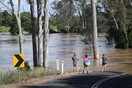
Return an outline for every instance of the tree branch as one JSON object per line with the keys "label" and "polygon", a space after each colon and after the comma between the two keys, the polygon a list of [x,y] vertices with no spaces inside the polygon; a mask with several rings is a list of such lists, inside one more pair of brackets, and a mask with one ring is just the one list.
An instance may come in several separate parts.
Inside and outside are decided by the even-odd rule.
{"label": "tree branch", "polygon": [[11,14],[12,12],[12,10],[6,5],[5,4],[5,3],[0,0],[0,2]]}
{"label": "tree branch", "polygon": [[119,29],[119,27],[115,17],[113,11],[112,7],[110,5],[109,6],[107,2],[103,3],[106,5],[111,13],[115,23],[117,29]]}

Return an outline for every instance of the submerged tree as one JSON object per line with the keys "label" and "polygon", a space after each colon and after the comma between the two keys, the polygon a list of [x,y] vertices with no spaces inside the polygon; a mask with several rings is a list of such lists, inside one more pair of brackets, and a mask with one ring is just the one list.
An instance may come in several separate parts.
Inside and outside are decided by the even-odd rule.
{"label": "submerged tree", "polygon": [[98,44],[97,31],[97,25],[96,12],[96,0],[92,0],[91,4],[92,2],[92,9],[93,19],[92,17],[93,21],[93,51],[94,57],[95,59],[99,59],[99,55]]}
{"label": "submerged tree", "polygon": [[35,16],[34,5],[34,3],[35,5],[34,0],[29,0],[30,6],[31,16],[32,26],[31,30],[32,36],[32,40],[33,54],[33,64],[34,66],[38,66],[38,57],[37,54],[38,56],[37,51],[37,47],[36,34],[36,28],[35,23],[36,25],[35,20]]}
{"label": "submerged tree", "polygon": [[43,39],[43,47],[44,45],[43,50],[43,67],[47,68],[48,66],[48,44],[49,30],[49,24],[48,11],[49,4],[49,0],[43,0],[45,1],[44,4],[44,26]]}
{"label": "submerged tree", "polygon": [[38,65],[41,66],[42,66],[43,54],[43,36],[42,23],[42,0],[36,0],[37,4],[37,8],[38,14],[37,13],[38,17]]}

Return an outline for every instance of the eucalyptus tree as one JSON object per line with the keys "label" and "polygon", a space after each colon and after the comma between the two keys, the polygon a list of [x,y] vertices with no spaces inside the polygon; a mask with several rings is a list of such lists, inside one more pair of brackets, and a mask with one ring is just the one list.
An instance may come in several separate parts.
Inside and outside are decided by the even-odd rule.
{"label": "eucalyptus tree", "polygon": [[[34,6],[34,0],[29,0],[30,4],[32,20],[32,31],[33,35],[32,33],[33,41],[34,41],[33,44],[33,50],[34,48],[33,52],[34,54],[36,53],[38,54],[34,55],[34,65],[41,66],[43,65],[43,67],[48,67],[48,40],[49,30],[48,25],[49,27],[48,21],[49,23],[48,16],[48,10],[49,0],[43,0],[45,1],[41,0],[36,0],[37,4],[37,14],[38,18],[37,16],[38,20],[37,18],[38,22],[37,20],[38,24],[37,22],[38,30],[38,41],[36,45],[36,33],[35,21]],[[44,12],[44,19],[42,19],[43,14],[41,13]],[[38,50],[36,46],[37,44],[38,46]]]}
{"label": "eucalyptus tree", "polygon": [[92,12],[93,18],[92,16],[93,22],[93,51],[94,57],[95,59],[99,59],[99,55],[98,44],[97,31],[97,23],[96,10],[96,2],[97,4],[96,0],[93,0],[91,1],[92,5]]}
{"label": "eucalyptus tree", "polygon": [[49,23],[48,10],[49,4],[49,0],[44,0],[44,26],[43,39],[43,67],[46,67],[44,68],[48,67],[48,45],[49,31]]}
{"label": "eucalyptus tree", "polygon": [[62,0],[60,1],[55,1],[53,4],[53,9],[56,10],[56,16],[58,20],[59,18],[60,24],[60,29],[62,29],[66,28],[66,29],[69,33],[69,30],[71,26],[70,25],[72,21],[72,19],[76,11],[74,0]]}
{"label": "eucalyptus tree", "polygon": [[87,18],[91,10],[88,8],[91,8],[90,1],[91,0],[75,0],[76,6],[78,13],[79,17],[80,15],[80,20],[82,28],[82,29],[86,29],[88,20],[88,18]]}
{"label": "eucalyptus tree", "polygon": [[[116,45],[116,47],[121,48],[126,48],[130,47],[131,42],[130,44],[130,42],[131,38],[130,40],[131,36],[131,31],[130,31],[132,26],[131,24],[132,8],[131,4],[129,0],[106,0],[108,1],[103,1],[103,2],[105,6],[106,11],[107,11],[106,13],[110,12],[111,16],[113,19],[112,21],[110,18],[109,23],[111,25],[109,30],[108,33],[112,40],[113,37],[114,38]],[[114,27],[113,22],[115,22],[115,26]]]}
{"label": "eucalyptus tree", "polygon": [[12,0],[10,0],[10,4],[12,9],[12,11],[17,21],[17,23],[19,31],[19,41],[20,53],[24,52],[23,51],[22,44],[23,40],[22,42],[22,33],[21,24],[21,20],[20,9],[21,3],[20,5],[20,0],[18,0],[18,10],[17,12],[14,6],[14,4]]}
{"label": "eucalyptus tree", "polygon": [[3,6],[4,4],[4,6],[8,11],[9,9],[9,13],[10,11],[15,17],[19,31],[19,36],[18,34],[19,38],[19,45],[20,53],[22,53],[23,52],[22,41],[23,43],[22,39],[23,41],[22,35],[21,22],[20,8],[21,5],[20,2],[21,4],[20,0],[18,0],[18,11],[16,11],[16,7],[15,9],[14,4],[12,0],[9,0],[9,3],[11,7],[11,10],[10,7],[5,4],[4,1],[6,0],[1,0],[0,2]]}
{"label": "eucalyptus tree", "polygon": [[37,54],[38,56],[37,52],[38,54],[37,50],[37,46],[36,33],[36,28],[35,24],[36,26],[35,20],[35,16],[34,3],[35,5],[34,0],[29,0],[30,5],[31,17],[32,26],[31,30],[32,36],[32,40],[33,54],[33,64],[34,66],[38,66],[38,59],[37,59],[38,57]]}
{"label": "eucalyptus tree", "polygon": [[38,65],[41,66],[42,66],[43,54],[43,36],[42,23],[43,23],[42,20],[42,0],[36,0],[37,4],[37,8],[38,22]]}

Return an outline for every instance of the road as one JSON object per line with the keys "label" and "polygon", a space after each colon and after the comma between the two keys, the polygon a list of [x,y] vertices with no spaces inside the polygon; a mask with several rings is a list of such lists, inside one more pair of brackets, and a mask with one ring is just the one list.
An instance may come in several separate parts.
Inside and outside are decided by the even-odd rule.
{"label": "road", "polygon": [[26,86],[23,88],[132,88],[132,75],[125,74],[117,72],[113,72],[107,71],[109,72],[94,72],[87,74],[78,74],[74,76],[70,77],[62,78],[60,78],[56,80],[41,84],[32,86]]}

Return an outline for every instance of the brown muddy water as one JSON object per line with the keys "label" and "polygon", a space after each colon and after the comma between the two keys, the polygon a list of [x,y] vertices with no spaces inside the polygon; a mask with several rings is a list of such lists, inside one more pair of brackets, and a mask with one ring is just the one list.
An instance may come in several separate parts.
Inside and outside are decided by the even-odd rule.
{"label": "brown muddy water", "polygon": [[[80,72],[83,68],[83,58],[85,54],[87,54],[91,57],[93,57],[93,54],[91,45],[86,45],[82,42],[81,41],[83,38],[83,36],[76,34],[66,34],[60,33],[58,34],[51,34],[50,33],[48,43],[49,41],[49,67],[53,69],[56,69],[56,58],[60,59],[59,60],[60,68],[61,66],[61,62],[64,61],[64,70],[67,71],[72,71],[73,69],[72,62],[71,58],[74,52],[76,53],[78,58],[79,58],[78,65]],[[114,48],[114,44],[108,44],[104,36],[101,35],[98,39],[99,39],[99,48],[100,58],[104,53],[109,60],[108,62],[107,69],[109,71],[115,71],[128,73],[132,74],[132,49],[116,49]],[[0,36],[0,71],[5,72],[3,71],[14,70],[17,69],[13,67],[13,54],[15,54],[19,53],[18,37],[16,36],[12,36],[7,33],[7,34],[2,35],[1,33]],[[33,65],[32,54],[32,40],[31,35],[26,35],[26,34],[22,37],[26,40],[25,41],[23,44],[23,52],[25,55],[25,60],[28,61],[31,66]],[[91,59],[91,63],[92,61],[90,68],[91,71],[100,71],[100,66],[101,68],[100,61],[99,59],[96,65],[94,64],[95,60],[93,59]]]}

